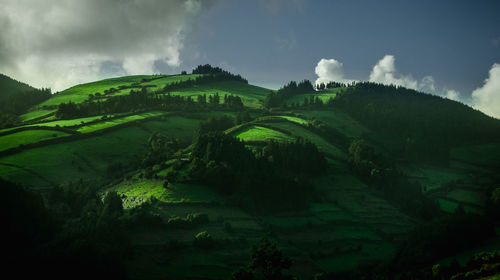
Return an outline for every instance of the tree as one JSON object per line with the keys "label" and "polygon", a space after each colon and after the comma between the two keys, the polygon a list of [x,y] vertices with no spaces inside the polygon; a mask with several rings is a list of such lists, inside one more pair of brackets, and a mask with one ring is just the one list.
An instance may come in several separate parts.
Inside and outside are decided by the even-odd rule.
{"label": "tree", "polygon": [[287,270],[291,267],[292,263],[291,259],[284,256],[282,251],[278,248],[276,244],[267,237],[264,237],[259,244],[252,245],[251,254],[251,260],[246,268],[241,268],[233,274],[232,279],[235,280],[260,279],[265,280],[276,280],[293,279],[292,276],[283,274],[283,270]]}
{"label": "tree", "polygon": [[108,192],[104,198],[103,205],[104,203],[103,210],[103,216],[109,218],[116,218],[122,216],[123,212],[123,208],[122,201],[119,195],[115,192]]}

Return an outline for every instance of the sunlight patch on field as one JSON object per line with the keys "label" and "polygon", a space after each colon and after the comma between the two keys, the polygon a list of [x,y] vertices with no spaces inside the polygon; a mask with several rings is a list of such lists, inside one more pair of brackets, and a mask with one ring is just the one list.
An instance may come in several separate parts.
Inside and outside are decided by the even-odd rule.
{"label": "sunlight patch on field", "polygon": [[15,133],[3,136],[0,137],[0,151],[1,151],[20,146],[54,138],[69,136],[70,134],[58,131],[48,130],[26,130]]}
{"label": "sunlight patch on field", "polygon": [[234,135],[235,137],[244,141],[267,141],[271,140],[282,141],[292,141],[294,138],[284,133],[271,129],[259,126],[250,126],[243,129]]}

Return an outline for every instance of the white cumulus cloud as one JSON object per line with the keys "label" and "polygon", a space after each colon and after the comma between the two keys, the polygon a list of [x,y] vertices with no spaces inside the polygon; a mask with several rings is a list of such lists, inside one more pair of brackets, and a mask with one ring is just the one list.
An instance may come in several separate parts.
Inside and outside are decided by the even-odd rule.
{"label": "white cumulus cloud", "polygon": [[472,94],[472,104],[474,108],[480,110],[486,114],[500,119],[500,64],[494,63],[489,72],[489,77],[485,81],[483,86],[474,90]]}
{"label": "white cumulus cloud", "polygon": [[[147,1],[125,0],[88,0],[82,1],[58,0],[31,1],[27,0],[3,0],[0,6],[0,72],[38,87],[51,87],[57,91],[77,83],[86,82],[107,76],[129,74],[150,74],[156,72],[155,63],[161,62],[173,67],[179,66],[184,39],[197,21],[201,13],[216,1],[194,0],[151,0]],[[112,64],[114,68],[105,68]]]}
{"label": "white cumulus cloud", "polygon": [[[405,75],[399,74],[395,66],[395,57],[391,55],[385,55],[373,68],[370,74],[369,79],[370,82],[382,83],[383,84],[401,86],[412,89],[419,90],[420,86],[418,81],[414,79],[411,75]],[[430,82],[432,82],[432,88],[434,82],[433,78],[429,76],[425,78],[424,83],[427,88]]]}
{"label": "white cumulus cloud", "polygon": [[334,59],[328,59],[322,58],[317,64],[315,68],[315,72],[318,77],[315,82],[316,84],[327,83],[332,81],[341,82],[348,82],[344,78],[343,63],[338,61]]}

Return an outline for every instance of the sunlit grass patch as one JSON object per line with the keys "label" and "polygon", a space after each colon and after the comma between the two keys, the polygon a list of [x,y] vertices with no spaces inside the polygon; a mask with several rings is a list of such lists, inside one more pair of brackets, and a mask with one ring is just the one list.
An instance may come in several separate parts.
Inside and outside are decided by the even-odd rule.
{"label": "sunlit grass patch", "polygon": [[40,110],[35,110],[24,114],[20,116],[19,115],[19,120],[23,122],[24,122],[39,118],[44,116],[55,112],[56,110],[54,109],[50,110],[42,109],[38,109]]}
{"label": "sunlit grass patch", "polygon": [[76,130],[82,133],[87,133],[107,128],[125,123],[133,121],[140,120],[151,117],[159,116],[165,113],[163,112],[146,112],[148,113],[143,113],[135,115],[132,115],[120,118],[116,118],[111,120],[105,120],[92,124],[80,127],[80,128]]}
{"label": "sunlit grass patch", "polygon": [[0,151],[5,150],[23,145],[34,143],[41,141],[59,137],[69,136],[70,134],[58,131],[48,130],[26,130],[3,136],[0,137]]}
{"label": "sunlit grass patch", "polygon": [[245,128],[235,134],[235,137],[240,139],[244,141],[267,141],[271,140],[282,141],[291,141],[295,138],[282,132],[264,127],[258,126],[253,125]]}

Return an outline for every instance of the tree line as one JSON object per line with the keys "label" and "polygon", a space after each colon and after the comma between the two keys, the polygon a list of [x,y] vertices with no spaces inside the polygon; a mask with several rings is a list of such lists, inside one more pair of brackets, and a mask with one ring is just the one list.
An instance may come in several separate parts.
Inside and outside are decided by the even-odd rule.
{"label": "tree line", "polygon": [[271,91],[266,97],[264,101],[264,106],[268,108],[276,107],[280,107],[287,99],[295,95],[309,93],[314,91],[314,88],[312,84],[309,80],[304,80],[298,83],[296,81],[292,81],[282,87],[275,92]]}
{"label": "tree line", "polygon": [[196,100],[191,96],[171,95],[170,93],[164,94],[151,94],[144,90],[131,92],[129,95],[111,97],[103,101],[87,102],[77,104],[72,102],[64,103],[59,104],[56,113],[56,117],[63,119],[68,119],[96,115],[127,112],[149,109],[170,110],[180,110],[195,111],[209,109],[218,109],[241,110],[244,106],[240,97],[231,95],[224,95],[223,98],[224,103],[220,103],[221,96],[217,93],[208,96],[204,95],[197,96]]}

